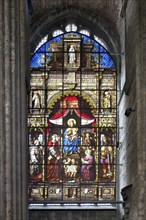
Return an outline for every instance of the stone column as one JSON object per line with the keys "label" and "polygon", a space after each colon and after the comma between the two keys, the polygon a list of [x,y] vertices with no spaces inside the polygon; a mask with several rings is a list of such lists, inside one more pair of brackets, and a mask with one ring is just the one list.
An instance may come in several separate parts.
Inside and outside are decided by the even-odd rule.
{"label": "stone column", "polygon": [[137,36],[136,55],[136,88],[137,92],[136,96],[137,100],[137,107],[136,105],[137,113],[137,151],[138,149],[137,156],[138,162],[137,166],[138,166],[137,172],[138,176],[138,184],[139,186],[137,194],[138,219],[140,220],[144,220],[146,215],[146,0],[137,1],[139,2],[139,17],[137,26],[138,32]]}
{"label": "stone column", "polygon": [[26,82],[27,66],[28,66],[26,57],[27,57],[28,38],[25,32],[28,32],[27,19],[27,1],[21,0],[2,0],[0,4],[0,220],[27,220],[27,163],[26,154],[27,150],[26,125]]}
{"label": "stone column", "polygon": [[[122,143],[119,151],[120,155],[119,163],[124,164],[119,168],[119,176],[120,188],[127,187],[132,184],[132,189],[131,198],[128,216],[126,216],[126,220],[144,220],[146,213],[146,167],[146,110],[146,1],[142,0],[138,1],[129,0],[127,1],[127,6],[125,14],[125,39],[126,37],[125,46],[126,76],[125,91],[126,95],[123,94],[120,105],[120,116],[119,120],[120,124],[123,128],[120,132],[120,142]],[[135,111],[130,114],[127,118],[124,114],[127,108],[132,107]]]}

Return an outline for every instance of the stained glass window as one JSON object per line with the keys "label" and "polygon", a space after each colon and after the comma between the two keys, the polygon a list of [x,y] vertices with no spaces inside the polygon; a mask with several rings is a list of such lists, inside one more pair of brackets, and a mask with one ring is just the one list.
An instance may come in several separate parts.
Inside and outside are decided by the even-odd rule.
{"label": "stained glass window", "polygon": [[29,144],[29,199],[31,202],[40,201],[60,201],[64,202],[75,201],[96,201],[115,200],[116,159],[116,68],[113,59],[105,49],[99,43],[85,35],[78,33],[67,33],[49,40],[38,49],[32,57],[30,63],[31,69],[30,88],[30,93],[28,97],[28,122]]}

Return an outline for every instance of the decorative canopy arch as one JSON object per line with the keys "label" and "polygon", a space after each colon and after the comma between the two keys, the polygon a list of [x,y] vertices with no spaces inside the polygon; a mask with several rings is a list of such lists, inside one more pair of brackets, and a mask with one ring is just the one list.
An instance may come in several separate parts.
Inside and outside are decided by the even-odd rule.
{"label": "decorative canopy arch", "polygon": [[[82,96],[86,102],[88,102],[91,108],[96,108],[96,97],[92,97],[91,94],[85,91],[83,91]],[[50,98],[48,102],[48,105],[51,107],[49,108],[53,108],[56,102],[58,102],[62,97],[62,92],[57,92],[59,91],[55,92],[54,92]],[[70,90],[72,91],[66,91],[65,90],[64,95],[67,96],[73,95],[78,97],[80,96],[80,92],[78,91]]]}

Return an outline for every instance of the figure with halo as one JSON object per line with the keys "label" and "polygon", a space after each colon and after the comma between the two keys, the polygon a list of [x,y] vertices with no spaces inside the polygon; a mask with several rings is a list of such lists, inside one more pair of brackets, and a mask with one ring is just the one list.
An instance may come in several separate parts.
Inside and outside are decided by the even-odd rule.
{"label": "figure with halo", "polygon": [[67,154],[77,153],[78,149],[79,140],[78,137],[78,128],[73,127],[76,125],[76,120],[72,118],[70,119],[69,119],[67,123],[68,123],[69,127],[69,128],[66,129],[64,133],[64,152]]}

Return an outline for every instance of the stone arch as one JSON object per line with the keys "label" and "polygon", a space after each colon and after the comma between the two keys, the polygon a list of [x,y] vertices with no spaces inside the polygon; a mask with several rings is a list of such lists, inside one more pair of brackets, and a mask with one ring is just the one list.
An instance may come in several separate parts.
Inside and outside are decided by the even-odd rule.
{"label": "stone arch", "polygon": [[53,27],[58,27],[62,26],[64,29],[64,25],[66,25],[70,22],[80,25],[81,24],[88,29],[90,29],[92,39],[94,34],[98,36],[105,44],[107,48],[108,53],[109,52],[116,64],[117,70],[117,88],[118,88],[122,87],[120,85],[121,81],[120,81],[121,61],[122,55],[120,37],[118,31],[113,22],[106,14],[107,13],[104,14],[99,11],[94,11],[78,5],[78,6],[63,6],[59,8],[59,7],[47,9],[37,16],[33,18],[33,20],[30,26],[30,48],[32,55],[34,51],[39,42],[48,34],[48,39],[52,39],[51,31],[55,28]]}
{"label": "stone arch", "polygon": [[[34,19],[31,25],[31,36],[30,40],[31,46],[31,51],[32,53],[36,46],[43,37],[47,34],[56,26],[56,27],[62,25],[62,27],[68,23],[68,21],[70,22],[74,22],[78,25],[80,24],[84,26],[90,30],[92,34],[96,34],[106,45],[108,50],[112,55],[113,53],[113,57],[117,64],[117,68],[119,66],[120,68],[120,61],[119,57],[120,51],[120,41],[118,33],[115,26],[113,24],[106,16],[106,15],[101,14],[101,12],[95,12],[86,8],[80,7],[69,6],[62,9],[62,8],[50,9],[48,14],[47,10],[42,14]],[[52,36],[49,37],[52,38]]]}

